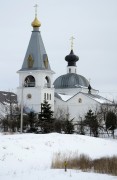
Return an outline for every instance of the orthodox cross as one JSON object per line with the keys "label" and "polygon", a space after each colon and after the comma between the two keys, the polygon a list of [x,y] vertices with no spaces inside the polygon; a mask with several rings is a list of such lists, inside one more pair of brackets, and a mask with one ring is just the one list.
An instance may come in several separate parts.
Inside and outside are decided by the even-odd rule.
{"label": "orthodox cross", "polygon": [[38,5],[36,3],[34,7],[35,9],[35,17],[37,17],[37,11]]}
{"label": "orthodox cross", "polygon": [[75,37],[74,39],[73,35],[70,39],[71,43],[71,50],[73,50],[74,42]]}

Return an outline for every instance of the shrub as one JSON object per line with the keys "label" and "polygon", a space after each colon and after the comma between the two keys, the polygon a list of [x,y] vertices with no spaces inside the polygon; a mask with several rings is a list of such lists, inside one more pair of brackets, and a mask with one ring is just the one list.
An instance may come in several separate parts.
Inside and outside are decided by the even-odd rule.
{"label": "shrub", "polygon": [[104,157],[97,159],[92,160],[90,157],[84,154],[78,155],[78,153],[67,153],[69,154],[56,153],[53,158],[51,166],[51,168],[64,169],[64,164],[65,160],[67,163],[67,169],[79,169],[83,171],[90,171],[90,170],[98,173],[102,173],[109,174],[117,176],[117,156],[109,157]]}

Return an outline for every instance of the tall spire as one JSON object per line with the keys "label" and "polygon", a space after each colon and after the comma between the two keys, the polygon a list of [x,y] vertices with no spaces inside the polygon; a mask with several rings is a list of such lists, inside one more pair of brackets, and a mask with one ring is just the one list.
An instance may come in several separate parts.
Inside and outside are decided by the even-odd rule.
{"label": "tall spire", "polygon": [[51,71],[51,70],[48,58],[44,45],[41,35],[41,31],[40,33],[39,28],[41,25],[42,24],[38,21],[37,16],[37,5],[33,6],[35,7],[35,18],[32,24],[33,28],[32,34],[30,39],[26,54],[24,60],[22,67],[20,70],[20,71],[24,71],[25,69],[25,71],[36,70],[47,70]]}
{"label": "tall spire", "polygon": [[37,11],[38,5],[37,4],[33,7],[35,7],[35,18],[31,25],[32,25],[33,28],[38,28],[42,25],[41,24],[37,17]]}

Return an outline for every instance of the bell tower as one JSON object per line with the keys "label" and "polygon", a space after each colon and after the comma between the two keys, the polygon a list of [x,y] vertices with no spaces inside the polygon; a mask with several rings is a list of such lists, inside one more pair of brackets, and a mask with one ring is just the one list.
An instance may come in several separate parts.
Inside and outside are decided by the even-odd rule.
{"label": "bell tower", "polygon": [[41,34],[39,29],[40,29],[41,24],[37,17],[37,6],[35,6],[35,17],[33,22],[32,23],[33,30],[32,33],[27,50],[21,69],[17,72],[19,75],[19,86],[17,89],[17,93],[19,106],[23,100],[23,105],[25,109],[26,107],[28,111],[32,110],[36,112],[40,112],[41,110],[41,102],[42,104],[45,98],[51,106],[52,110],[54,110],[54,93],[53,80],[53,76],[54,72],[51,69],[48,58],[42,39]]}

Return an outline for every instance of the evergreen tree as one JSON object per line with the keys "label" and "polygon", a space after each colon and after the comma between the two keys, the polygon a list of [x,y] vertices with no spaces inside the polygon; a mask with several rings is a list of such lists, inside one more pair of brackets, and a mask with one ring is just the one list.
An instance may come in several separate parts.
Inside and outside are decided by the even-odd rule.
{"label": "evergreen tree", "polygon": [[74,130],[74,126],[72,122],[73,120],[74,119],[70,120],[66,119],[63,123],[63,130],[65,134],[73,134]]}
{"label": "evergreen tree", "polygon": [[79,122],[75,125],[77,125],[77,133],[82,134],[80,135],[85,135],[85,122],[86,121],[82,120],[82,117],[80,121],[77,121]]}
{"label": "evergreen tree", "polygon": [[49,133],[54,131],[54,125],[53,110],[52,112],[51,107],[49,103],[45,100],[44,99],[44,103],[41,104],[41,111],[39,115],[39,125],[41,128],[42,133]]}
{"label": "evergreen tree", "polygon": [[87,113],[86,117],[85,115],[85,124],[89,126],[90,130],[90,137],[93,132],[93,134],[96,138],[97,136],[98,138],[98,129],[99,127],[96,115],[95,116],[93,112],[92,111],[92,110],[89,110]]}
{"label": "evergreen tree", "polygon": [[55,119],[54,124],[54,131],[58,133],[62,133],[63,126],[64,122],[63,120],[59,120]]}
{"label": "evergreen tree", "polygon": [[32,111],[30,111],[27,115],[27,119],[26,117],[27,122],[26,122],[28,126],[29,124],[30,129],[29,127],[28,132],[36,132],[37,128],[36,126],[37,120],[37,116],[36,118],[37,114]]}
{"label": "evergreen tree", "polygon": [[114,112],[109,111],[106,116],[106,129],[107,129],[112,131],[113,139],[114,137],[114,131],[117,127],[117,120],[116,116]]}

